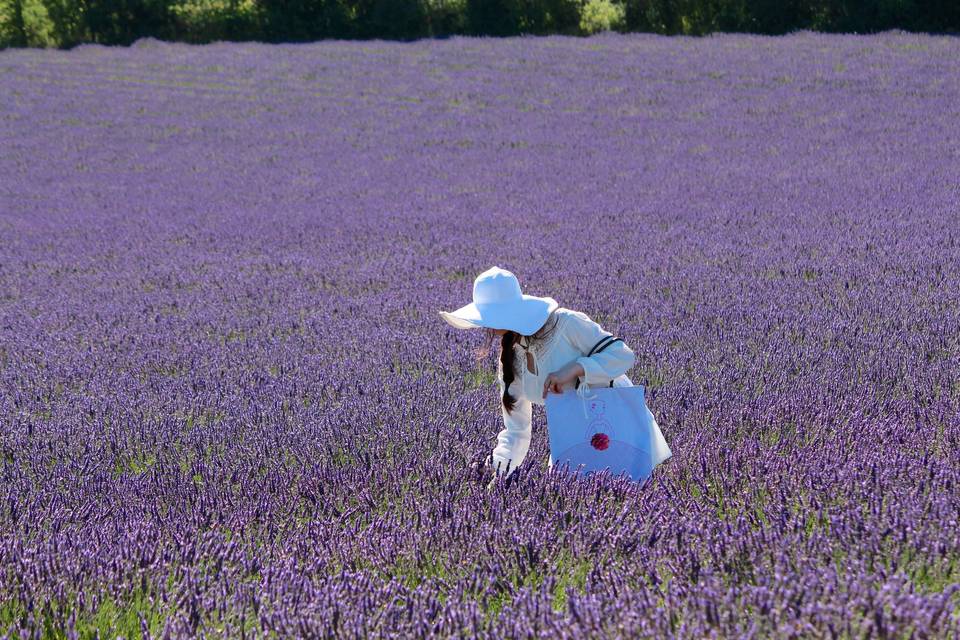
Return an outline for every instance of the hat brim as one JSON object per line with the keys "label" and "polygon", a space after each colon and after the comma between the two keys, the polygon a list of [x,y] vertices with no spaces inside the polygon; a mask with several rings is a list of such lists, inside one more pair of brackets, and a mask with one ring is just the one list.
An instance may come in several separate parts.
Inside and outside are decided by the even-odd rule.
{"label": "hat brim", "polygon": [[452,326],[460,329],[479,328],[502,329],[510,330],[523,335],[531,335],[543,326],[551,312],[558,307],[558,303],[552,297],[540,297],[522,294],[521,300],[515,302],[483,304],[470,303],[452,312],[439,311],[441,317]]}

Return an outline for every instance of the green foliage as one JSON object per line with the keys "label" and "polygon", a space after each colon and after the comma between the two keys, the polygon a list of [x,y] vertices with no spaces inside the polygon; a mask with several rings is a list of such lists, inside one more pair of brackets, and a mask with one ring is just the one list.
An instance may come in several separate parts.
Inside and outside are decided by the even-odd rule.
{"label": "green foliage", "polygon": [[583,6],[580,21],[580,31],[587,35],[603,31],[613,31],[622,30],[625,25],[625,9],[623,5],[609,0],[587,0]]}
{"label": "green foliage", "polygon": [[760,33],[774,35],[802,29],[841,32],[873,32],[896,28],[914,31],[960,31],[960,3],[944,0],[923,3],[924,11],[918,9],[922,0],[625,0],[625,27],[631,31],[650,31],[666,34],[704,35],[715,31]]}
{"label": "green foliage", "polygon": [[356,3],[358,10],[356,21],[360,37],[369,38],[406,39],[421,37],[428,35],[426,28],[426,13],[424,4],[419,0],[363,0]]}
{"label": "green foliage", "polygon": [[328,38],[346,39],[361,38],[405,39],[463,34],[501,36],[558,34],[587,35],[607,30],[653,32],[663,34],[704,35],[715,31],[781,34],[800,29],[864,33],[897,28],[911,31],[960,32],[960,3],[955,0],[0,0],[0,47],[71,47],[81,43],[128,44],[144,36],[198,43],[220,40],[310,41]]}
{"label": "green foliage", "polygon": [[467,21],[469,32],[478,35],[510,36],[524,34],[575,34],[579,32],[581,0],[467,0]]}
{"label": "green foliage", "polygon": [[593,560],[589,558],[575,558],[572,553],[562,548],[554,562],[554,574],[557,578],[552,595],[553,599],[552,604],[553,609],[558,612],[567,612],[567,588],[572,589],[581,594],[585,592],[587,576],[593,567]]}
{"label": "green foliage", "polygon": [[219,40],[241,40],[255,38],[259,31],[259,18],[260,6],[253,0],[179,0],[169,6],[176,32],[185,34],[184,40],[191,42],[209,42]]}
{"label": "green foliage", "polygon": [[260,11],[261,36],[266,41],[272,42],[291,41],[307,41],[337,36],[344,37],[351,35],[352,19],[349,7],[345,3],[338,0],[260,0],[258,4]]}
{"label": "green foliage", "polygon": [[466,33],[467,26],[467,6],[468,0],[425,0],[424,7],[424,13],[427,24],[427,30],[430,36],[437,36]]}
{"label": "green foliage", "polygon": [[56,46],[59,42],[54,22],[42,0],[0,0],[0,46],[37,47],[47,47]]}
{"label": "green foliage", "polygon": [[477,369],[466,374],[466,381],[468,388],[472,389],[492,387],[496,384],[497,380],[495,372],[483,369]]}
{"label": "green foliage", "polygon": [[[150,594],[138,588],[123,600],[116,600],[108,595],[103,596],[95,610],[80,610],[75,601],[38,603],[33,609],[33,614],[37,619],[38,627],[42,629],[44,638],[70,638],[65,622],[71,612],[75,612],[77,616],[74,629],[80,638],[109,637],[137,638],[142,636],[140,619],[142,615],[152,638],[161,632],[166,614],[159,599],[149,597]],[[21,601],[13,599],[0,604],[0,630],[7,631],[25,621],[28,614],[28,607]]]}

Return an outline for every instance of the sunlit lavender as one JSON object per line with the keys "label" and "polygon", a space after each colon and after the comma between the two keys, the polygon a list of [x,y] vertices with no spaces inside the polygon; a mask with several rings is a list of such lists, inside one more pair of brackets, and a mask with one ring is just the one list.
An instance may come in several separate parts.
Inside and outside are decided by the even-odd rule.
{"label": "sunlit lavender", "polygon": [[[142,39],[128,49],[84,45],[69,51],[0,51],[0,634],[9,637],[428,637],[935,638],[960,632],[960,38],[893,32],[867,36],[800,33],[780,37],[731,34],[697,38],[640,35],[267,45],[254,43],[193,46]],[[543,407],[535,408],[531,452],[516,473],[489,493],[483,461],[502,426],[494,375],[497,355],[479,332],[454,330],[436,314],[469,302],[473,277],[494,264],[515,272],[526,293],[551,296],[623,338],[638,357],[628,376],[641,385],[674,455],[644,487],[600,474],[584,478],[549,470]]]}

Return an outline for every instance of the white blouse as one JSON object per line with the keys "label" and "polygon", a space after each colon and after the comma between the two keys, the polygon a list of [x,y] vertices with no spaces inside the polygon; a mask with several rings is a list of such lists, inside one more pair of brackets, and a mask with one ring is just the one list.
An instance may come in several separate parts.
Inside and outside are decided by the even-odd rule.
{"label": "white blouse", "polygon": [[[555,320],[557,327],[543,340],[529,341],[525,335],[514,346],[515,376],[510,388],[511,395],[516,399],[512,412],[508,413],[500,402],[505,427],[498,435],[498,442],[486,462],[503,474],[508,475],[524,461],[530,444],[532,404],[544,405],[543,386],[547,376],[573,361],[582,364],[585,375],[580,377],[580,384],[592,387],[609,386],[611,379],[616,387],[633,386],[632,382],[625,374],[635,363],[635,354],[624,342],[619,340],[608,345],[604,350],[589,357],[585,356],[603,337],[612,335],[582,312],[560,307],[553,312],[543,326],[549,328]],[[498,365],[497,373],[499,396],[502,400],[504,388],[502,365]],[[666,444],[654,419],[654,436],[666,449]],[[532,371],[528,369],[527,352],[531,354]],[[563,386],[564,391],[575,388],[574,382]]]}

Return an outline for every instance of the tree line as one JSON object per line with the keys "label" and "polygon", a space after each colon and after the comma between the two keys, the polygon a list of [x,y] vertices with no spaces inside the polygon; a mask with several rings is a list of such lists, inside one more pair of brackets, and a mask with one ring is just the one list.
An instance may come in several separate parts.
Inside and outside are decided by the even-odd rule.
{"label": "tree line", "polygon": [[891,29],[960,34],[960,0],[0,0],[0,47],[71,47],[85,42],[124,46],[144,37],[199,43],[225,41],[299,42],[326,39],[411,39],[457,35],[513,36],[523,34],[587,35],[604,30],[666,34],[703,35],[714,32],[746,32],[775,35],[802,29],[818,31],[867,33]]}

